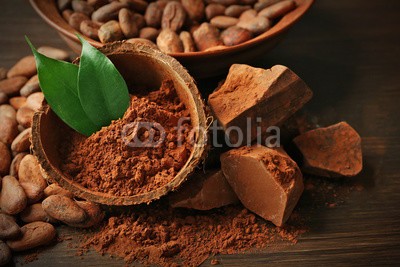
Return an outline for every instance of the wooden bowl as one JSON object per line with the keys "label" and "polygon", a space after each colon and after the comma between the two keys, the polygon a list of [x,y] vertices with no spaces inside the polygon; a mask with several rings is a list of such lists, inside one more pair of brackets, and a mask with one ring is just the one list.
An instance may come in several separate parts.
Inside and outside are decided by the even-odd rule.
{"label": "wooden bowl", "polygon": [[128,43],[117,42],[103,46],[100,50],[109,57],[121,73],[130,88],[159,88],[163,79],[170,79],[174,82],[179,99],[184,102],[190,113],[192,126],[195,130],[195,140],[190,157],[184,166],[178,173],[171,182],[153,191],[131,196],[117,196],[89,190],[62,173],[60,169],[61,158],[59,152],[61,137],[66,126],[56,115],[47,104],[43,104],[42,108],[33,116],[32,137],[33,152],[37,157],[42,168],[44,176],[55,181],[64,188],[72,192],[75,196],[98,203],[110,205],[131,205],[150,202],[157,199],[171,191],[176,189],[183,183],[206,154],[207,146],[207,136],[199,129],[207,129],[205,106],[194,81],[180,63],[173,58],[153,48],[143,45],[135,45]]}
{"label": "wooden bowl", "polygon": [[[184,65],[195,78],[205,78],[219,75],[227,71],[233,63],[248,63],[255,59],[263,56],[274,47],[282,40],[288,30],[300,19],[313,4],[314,0],[296,0],[298,7],[284,16],[269,30],[253,39],[239,45],[225,48],[221,50],[184,53],[169,54],[174,57]],[[51,26],[57,30],[60,35],[65,41],[75,52],[79,53],[81,45],[75,34],[76,30],[71,27],[61,16],[57,8],[54,0],[30,0],[31,4],[38,14]],[[94,40],[86,38],[91,44],[100,48],[103,44]]]}

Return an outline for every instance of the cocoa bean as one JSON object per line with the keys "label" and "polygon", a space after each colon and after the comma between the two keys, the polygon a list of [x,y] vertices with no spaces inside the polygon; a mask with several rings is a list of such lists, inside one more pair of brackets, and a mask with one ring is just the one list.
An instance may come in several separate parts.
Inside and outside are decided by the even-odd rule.
{"label": "cocoa bean", "polygon": [[223,43],[220,38],[218,29],[212,25],[208,23],[202,23],[198,29],[193,32],[193,38],[195,42],[198,49],[198,50],[202,51],[214,46],[218,46],[223,45]]}
{"label": "cocoa bean", "polygon": [[253,37],[252,33],[249,31],[236,26],[232,26],[234,27],[230,27],[221,33],[221,38],[225,45],[230,46],[236,45],[240,44],[249,40]]}
{"label": "cocoa bean", "polygon": [[191,20],[193,20],[199,22],[204,18],[205,12],[205,8],[204,1],[202,0],[181,0],[182,5]]}
{"label": "cocoa bean", "polygon": [[21,182],[20,184],[21,186],[24,190],[27,197],[28,203],[29,204],[33,204],[38,202],[42,199],[44,194],[42,189],[38,186],[35,184],[27,182]]}
{"label": "cocoa bean", "polygon": [[16,112],[14,108],[10,105],[6,104],[0,106],[0,118],[9,118],[15,120],[16,118]]}
{"label": "cocoa bean", "polygon": [[19,91],[25,84],[28,80],[25,76],[13,76],[13,77],[5,79],[0,81],[0,92],[2,92],[6,94],[8,97],[18,95]]}
{"label": "cocoa bean", "polygon": [[52,183],[54,184],[51,184],[44,189],[44,193],[45,197],[48,197],[52,195],[62,195],[67,197],[72,198],[74,197],[72,193],[70,191],[66,190],[58,185],[59,184]]}
{"label": "cocoa bean", "polygon": [[27,204],[27,198],[23,188],[22,188],[20,184],[16,178],[12,176],[5,176],[2,180],[2,186],[0,196],[0,207],[3,213],[12,215],[17,214],[23,210],[24,210]]}
{"label": "cocoa bean", "polygon": [[37,92],[28,96],[27,99],[26,103],[24,106],[29,108],[35,111],[39,110],[42,105],[43,99],[44,101],[44,96],[42,92]]}
{"label": "cocoa bean", "polygon": [[21,97],[22,96],[28,97],[30,94],[41,91],[40,90],[40,87],[39,82],[38,75],[35,75],[31,77],[20,90]]}
{"label": "cocoa bean", "polygon": [[247,10],[242,13],[239,18],[240,21],[244,20],[247,21],[245,20],[250,20],[256,17],[257,17],[257,12],[255,10],[251,9],[249,10]]}
{"label": "cocoa bean", "polygon": [[17,110],[18,109],[26,103],[26,97],[22,96],[15,96],[17,97],[13,97],[9,99],[9,102],[12,107]]}
{"label": "cocoa bean", "polygon": [[58,48],[47,46],[42,46],[38,48],[37,51],[43,54],[48,57],[55,59],[64,61],[68,61],[69,59],[69,53],[66,51]]}
{"label": "cocoa bean", "polygon": [[101,26],[98,32],[100,41],[103,43],[106,43],[121,40],[123,39],[123,34],[118,22],[114,20],[111,20]]}
{"label": "cocoa bean", "polygon": [[74,29],[79,31],[80,27],[80,25],[82,22],[83,21],[91,19],[86,15],[82,13],[76,12],[75,12],[71,14],[68,21],[69,25],[74,28]]}
{"label": "cocoa bean", "polygon": [[34,57],[35,56],[30,55],[22,58],[8,71],[7,76],[9,78],[19,76],[24,76],[27,78],[29,78],[36,74],[36,63]]}
{"label": "cocoa bean", "polygon": [[160,32],[161,31],[157,29],[152,27],[145,27],[140,30],[139,38],[147,39],[151,41],[156,42],[156,40]]}
{"label": "cocoa bean", "polygon": [[170,1],[166,6],[163,12],[161,24],[162,29],[166,29],[168,28],[172,30],[173,31],[178,32],[182,27],[186,19],[186,13],[184,9],[181,4],[181,3],[173,1]]}
{"label": "cocoa bean", "polygon": [[265,17],[268,19],[275,19],[283,16],[295,8],[296,8],[296,3],[292,0],[285,0],[265,8],[258,13],[259,16]]}
{"label": "cocoa bean", "polygon": [[104,218],[105,214],[104,213],[101,209],[100,206],[92,202],[86,201],[77,201],[78,206],[84,210],[87,216],[87,218],[84,222],[77,224],[71,224],[70,226],[81,228],[87,228],[92,227],[101,223],[101,222]]}
{"label": "cocoa bean", "polygon": [[99,31],[100,26],[99,24],[90,20],[84,20],[86,21],[82,21],[80,25],[80,32],[81,32],[86,36],[90,38],[95,40],[99,40],[98,29]]}
{"label": "cocoa bean", "polygon": [[182,42],[184,48],[184,52],[195,52],[196,50],[196,46],[192,37],[190,33],[186,31],[182,31],[179,36]]}
{"label": "cocoa bean", "polygon": [[25,210],[21,212],[20,216],[21,220],[25,223],[29,223],[39,221],[43,222],[56,223],[57,221],[49,216],[44,210],[41,203],[36,203],[25,208]]}
{"label": "cocoa bean", "polygon": [[234,17],[238,17],[245,11],[251,9],[251,6],[247,5],[233,5],[228,7],[227,7],[225,11],[225,15],[227,16]]}
{"label": "cocoa bean", "polygon": [[11,163],[11,154],[7,146],[7,145],[0,141],[0,176],[2,176],[8,174]]}
{"label": "cocoa bean", "polygon": [[18,239],[12,240],[7,241],[7,245],[14,251],[23,251],[41,246],[47,245],[54,239],[56,235],[56,231],[54,227],[50,224],[45,222],[32,222],[21,227],[22,236]]}
{"label": "cocoa bean", "polygon": [[20,164],[22,160],[27,154],[28,153],[18,153],[13,159],[11,163],[9,173],[10,175],[18,178],[18,172]]}
{"label": "cocoa bean", "polygon": [[75,225],[83,223],[87,220],[87,216],[84,210],[72,199],[65,196],[59,195],[53,195],[46,198],[42,203],[43,208],[46,213],[53,218],[63,222],[68,225]]}
{"label": "cocoa bean", "polygon": [[127,4],[116,1],[114,1],[110,3],[101,7],[95,11],[93,12],[91,17],[93,21],[100,22],[106,22],[110,20],[116,19],[120,10],[120,9],[128,7]]}
{"label": "cocoa bean", "polygon": [[[18,128],[17,123],[15,117],[15,111],[11,106],[7,105],[4,105],[0,106],[0,122],[1,120],[0,127],[0,142],[4,143],[6,146],[11,145],[11,144],[14,139],[18,134]],[[8,113],[7,112],[8,107],[12,108],[12,112]]]}
{"label": "cocoa bean", "polygon": [[153,2],[149,4],[144,16],[147,26],[157,28],[159,28],[161,24],[162,14],[163,16],[163,10],[157,2]]}
{"label": "cocoa bean", "polygon": [[8,103],[8,98],[7,94],[3,93],[5,92],[0,92],[0,105]]}
{"label": "cocoa bean", "polygon": [[254,4],[254,9],[257,11],[259,11],[267,7],[282,1],[283,0],[259,0],[258,2]]}
{"label": "cocoa bean", "polygon": [[27,128],[18,135],[14,140],[11,145],[11,149],[12,151],[17,153],[29,151],[30,146],[31,144],[30,140],[31,132],[31,128]]}
{"label": "cocoa bean", "polygon": [[211,19],[210,23],[214,26],[221,29],[225,29],[236,25],[239,21],[239,19],[237,18],[225,16],[217,16],[212,19]]}
{"label": "cocoa bean", "polygon": [[266,18],[261,16],[258,16],[248,20],[240,20],[238,24],[236,25],[239,27],[247,30],[255,34],[260,34],[264,32],[270,28],[272,24],[271,25],[271,21]]}
{"label": "cocoa bean", "polygon": [[0,213],[0,239],[3,240],[17,238],[21,233],[20,228],[16,222],[15,218],[12,216],[5,214]]}
{"label": "cocoa bean", "polygon": [[121,3],[127,4],[130,9],[135,11],[137,12],[144,13],[147,7],[148,7],[148,3],[146,1],[140,0],[120,0]]}
{"label": "cocoa bean", "polygon": [[47,187],[47,183],[41,173],[40,166],[35,156],[27,154],[22,160],[21,160],[18,172],[18,177],[20,182],[23,183],[32,183],[39,187],[42,191],[43,190]]}
{"label": "cocoa bean", "polygon": [[210,20],[214,17],[221,15],[224,15],[226,7],[225,6],[220,4],[215,4],[215,3],[213,4],[209,4],[205,9],[206,18],[209,20]]}
{"label": "cocoa bean", "polygon": [[125,8],[124,8],[119,11],[119,17],[118,15],[119,20],[119,24],[122,32],[126,38],[133,38],[138,36],[139,32],[139,30],[136,24],[134,19],[133,14],[129,9]]}
{"label": "cocoa bean", "polygon": [[86,1],[77,0],[73,0],[72,3],[72,9],[76,12],[82,13],[90,17],[94,10],[93,6],[89,5]]}
{"label": "cocoa bean", "polygon": [[35,111],[25,106],[22,106],[17,112],[17,117],[16,115],[17,122],[21,125],[26,128],[31,127],[32,123],[32,119]]}
{"label": "cocoa bean", "polygon": [[12,257],[11,251],[7,244],[0,240],[0,266],[6,266],[7,263],[9,263]]}
{"label": "cocoa bean", "polygon": [[175,32],[168,28],[162,30],[158,36],[156,41],[159,48],[162,52],[167,53],[179,53],[183,52],[183,46],[182,42],[179,37]]}

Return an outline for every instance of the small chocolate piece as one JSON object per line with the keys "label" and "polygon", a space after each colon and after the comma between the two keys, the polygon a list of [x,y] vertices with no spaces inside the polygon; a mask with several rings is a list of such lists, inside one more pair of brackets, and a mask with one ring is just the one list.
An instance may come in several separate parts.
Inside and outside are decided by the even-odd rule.
{"label": "small chocolate piece", "polygon": [[231,150],[221,155],[222,170],[227,180],[244,206],[255,213],[278,226],[282,226],[286,222],[297,203],[303,191],[304,187],[301,173],[296,163],[281,149],[272,149],[262,146],[252,146]]}
{"label": "small chocolate piece", "polygon": [[226,180],[221,170],[217,171],[212,171],[206,174],[202,173],[196,173],[190,177],[186,184],[176,192],[172,194],[169,199],[170,200],[170,204],[174,209],[179,207],[200,210],[208,210],[224,206],[235,203],[239,201],[236,195]]}
{"label": "small chocolate piece", "polygon": [[345,176],[349,177],[357,175],[362,169],[362,160],[361,139],[359,135],[350,125],[345,122],[341,122],[325,128],[319,128],[305,133],[297,137],[293,140],[303,155],[304,159],[304,172],[321,176],[330,177],[334,177]]}
{"label": "small chocolate piece", "polygon": [[211,108],[215,116],[225,131],[232,145],[243,145],[254,140],[268,129],[268,127],[282,124],[288,118],[292,115],[311,99],[312,93],[308,86],[293,72],[285,66],[277,65],[267,70],[259,68],[254,68],[247,65],[235,64],[231,66],[226,80],[222,86],[210,95],[208,100]]}

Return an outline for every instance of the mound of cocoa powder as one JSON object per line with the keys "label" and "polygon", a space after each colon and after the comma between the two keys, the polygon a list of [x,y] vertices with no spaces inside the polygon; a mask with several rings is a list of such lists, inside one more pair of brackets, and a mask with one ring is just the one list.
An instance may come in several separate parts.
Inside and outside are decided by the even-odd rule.
{"label": "mound of cocoa powder", "polygon": [[[178,130],[178,122],[181,117],[189,117],[189,113],[183,103],[179,100],[172,81],[167,80],[163,82],[159,90],[151,92],[141,96],[131,96],[130,106],[122,118],[114,121],[108,126],[95,133],[88,138],[73,131],[66,131],[60,153],[62,157],[61,169],[79,183],[89,189],[118,196],[128,196],[147,192],[160,187],[171,181],[187,161],[190,155],[192,146],[189,135],[191,128],[190,119],[185,121]],[[135,147],[127,144],[135,136],[145,144],[150,135],[154,135],[154,143],[156,147],[150,146]],[[155,123],[162,126],[165,131],[165,135],[157,128],[146,129],[139,127],[137,132],[130,124],[140,122],[145,123]]]}
{"label": "mound of cocoa powder", "polygon": [[211,255],[222,254],[233,254],[243,252],[252,249],[261,249],[281,241],[285,241],[292,244],[297,242],[297,237],[307,229],[299,215],[295,212],[285,227],[280,228],[258,217],[240,205],[230,206],[205,212],[193,211],[182,209],[171,209],[165,202],[161,201],[148,206],[132,207],[129,212],[111,215],[108,220],[97,230],[93,230],[87,235],[80,248],[82,253],[93,248],[101,254],[109,254],[121,257],[128,263],[138,261],[146,265],[154,264],[164,266],[198,266]]}

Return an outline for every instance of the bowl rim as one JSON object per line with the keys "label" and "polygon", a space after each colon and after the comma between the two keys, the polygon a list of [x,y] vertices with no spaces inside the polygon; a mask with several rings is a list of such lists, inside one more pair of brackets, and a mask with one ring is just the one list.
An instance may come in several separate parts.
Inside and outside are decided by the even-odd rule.
{"label": "bowl rim", "polygon": [[[32,127],[32,135],[31,140],[33,153],[37,158],[41,167],[42,173],[45,178],[56,182],[64,188],[70,191],[76,196],[87,200],[106,205],[119,206],[128,206],[146,203],[147,204],[160,198],[175,190],[183,184],[194,171],[198,164],[202,162],[207,154],[209,147],[207,134],[197,130],[197,137],[192,149],[190,156],[182,167],[172,180],[162,186],[150,191],[128,196],[116,196],[106,193],[89,189],[69,178],[57,168],[49,158],[44,148],[43,144],[41,127],[42,116],[48,116],[50,112],[54,113],[48,104],[43,102],[42,106],[38,111],[34,113]],[[101,47],[99,50],[107,55],[135,54],[140,56],[147,57],[151,55],[158,61],[164,64],[177,74],[177,78],[182,80],[183,84],[185,84],[189,93],[197,115],[198,127],[206,127],[209,119],[206,107],[195,82],[185,68],[174,58],[146,45],[121,42],[114,42]],[[119,48],[116,53],[111,54],[109,50],[113,51],[114,47]]]}
{"label": "bowl rim", "polygon": [[[170,56],[181,59],[190,58],[197,58],[207,56],[215,56],[228,54],[240,51],[246,48],[250,48],[276,36],[286,31],[296,23],[311,7],[314,4],[315,0],[293,0],[297,3],[297,7],[284,16],[271,28],[265,32],[241,44],[233,46],[224,46],[224,48],[214,50],[204,51],[173,53],[168,53]],[[29,1],[33,8],[42,18],[45,22],[67,37],[78,43],[80,41],[75,34],[80,32],[71,27],[57,11],[57,13],[67,26],[68,30],[56,23],[41,9],[37,2],[41,2],[44,0],[29,0]],[[81,35],[95,47],[100,47],[106,45],[83,35]]]}

